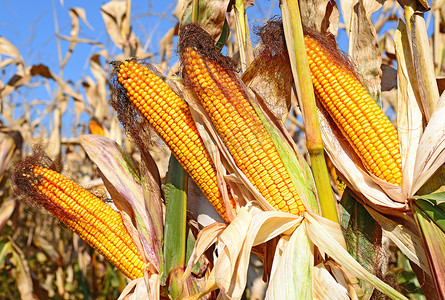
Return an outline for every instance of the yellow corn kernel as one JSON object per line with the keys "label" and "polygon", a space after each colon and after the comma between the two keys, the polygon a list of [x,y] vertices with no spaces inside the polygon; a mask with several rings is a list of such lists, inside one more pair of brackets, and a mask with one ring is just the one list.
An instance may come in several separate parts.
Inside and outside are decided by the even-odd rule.
{"label": "yellow corn kernel", "polygon": [[124,225],[120,215],[100,199],[67,178],[55,171],[39,166],[31,166],[29,174],[22,175],[25,179],[30,181],[32,186],[36,191],[38,195],[39,203],[70,228],[92,247],[100,253],[126,276],[131,279],[143,277],[143,272],[145,264],[125,226]]}
{"label": "yellow corn kernel", "polygon": [[373,174],[383,180],[400,186],[402,182],[401,169],[401,158],[397,133],[396,129],[368,93],[354,74],[339,62],[332,58],[322,44],[309,35],[305,35],[305,44],[314,87],[317,97],[330,115],[362,161],[366,168]]}
{"label": "yellow corn kernel", "polygon": [[[206,148],[199,134],[187,104],[157,76],[146,66],[134,61],[127,61],[121,64],[117,76],[119,81],[128,93],[130,101],[152,126],[167,145],[175,156],[219,214],[225,221],[229,222],[221,192],[218,187],[215,167]],[[229,192],[230,203],[235,210],[235,202]]]}
{"label": "yellow corn kernel", "polygon": [[210,117],[222,140],[238,166],[257,189],[275,209],[299,215],[304,211],[304,206],[293,184],[283,184],[283,182],[290,182],[290,178],[276,149],[271,138],[249,101],[247,96],[234,72],[225,68],[215,61],[203,56],[190,47],[186,47],[181,54],[184,67],[184,75]]}

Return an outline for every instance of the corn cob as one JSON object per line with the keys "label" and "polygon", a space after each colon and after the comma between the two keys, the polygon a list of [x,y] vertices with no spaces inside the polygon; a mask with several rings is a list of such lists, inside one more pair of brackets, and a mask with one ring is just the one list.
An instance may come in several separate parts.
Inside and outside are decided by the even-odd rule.
{"label": "corn cob", "polygon": [[145,264],[122,221],[121,216],[109,206],[103,202],[98,198],[74,182],[54,171],[46,168],[34,165],[30,167],[30,172],[21,175],[31,184],[36,191],[41,204],[55,216],[64,223],[92,247],[100,253],[126,276],[131,279],[142,277]]}
{"label": "corn cob", "polygon": [[[130,101],[151,125],[167,145],[180,163],[200,188],[203,193],[223,219],[228,222],[225,205],[217,183],[216,169],[202,140],[186,103],[146,66],[134,61],[127,61],[121,64],[117,75],[119,81],[127,92],[127,96]],[[235,202],[229,192],[230,203],[235,210]]]}
{"label": "corn cob", "polygon": [[397,131],[387,117],[370,96],[353,72],[332,57],[319,41],[309,35],[305,35],[305,44],[315,92],[317,97],[330,115],[362,161],[366,168],[373,174],[379,178],[393,184],[402,185],[401,159]]}
{"label": "corn cob", "polygon": [[105,136],[105,133],[103,128],[101,124],[94,118],[91,118],[89,122],[89,129],[91,134],[95,134],[103,136]]}
{"label": "corn cob", "polygon": [[202,55],[190,47],[185,47],[181,52],[181,57],[184,68],[184,75],[210,117],[223,142],[232,156],[236,164],[249,180],[273,207],[278,210],[299,215],[305,210],[304,206],[280,157],[268,133],[249,101],[246,93],[234,72],[222,66],[216,61]]}

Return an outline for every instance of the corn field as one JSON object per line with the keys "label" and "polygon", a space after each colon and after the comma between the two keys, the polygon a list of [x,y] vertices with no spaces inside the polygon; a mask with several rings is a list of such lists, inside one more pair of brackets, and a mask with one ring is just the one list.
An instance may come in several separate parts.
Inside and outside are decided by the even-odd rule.
{"label": "corn field", "polygon": [[[152,11],[153,2],[144,3],[128,0],[112,0],[92,11],[65,1],[48,3],[55,25],[49,35],[58,57],[30,59],[25,48],[0,34],[0,299],[445,299],[445,121],[445,1],[305,0],[256,1],[168,0],[162,13]],[[93,28],[88,20],[102,20],[102,28]],[[84,65],[82,73],[71,72],[73,65]]]}

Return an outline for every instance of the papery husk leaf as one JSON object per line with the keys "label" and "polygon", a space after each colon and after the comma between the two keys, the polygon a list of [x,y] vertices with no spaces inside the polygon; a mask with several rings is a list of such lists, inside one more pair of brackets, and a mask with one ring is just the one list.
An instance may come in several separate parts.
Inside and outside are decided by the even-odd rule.
{"label": "papery husk leaf", "polygon": [[277,245],[273,263],[268,287],[265,299],[313,299],[313,293],[312,272],[314,261],[314,247],[312,243],[308,238],[305,232],[304,226],[298,226],[291,236],[282,236]]}
{"label": "papery husk leaf", "polygon": [[445,232],[440,228],[429,217],[417,204],[417,200],[413,200],[412,204],[413,212],[420,229],[425,248],[427,252],[432,276],[435,284],[439,299],[445,298]]}
{"label": "papery husk leaf", "polygon": [[313,268],[314,292],[314,299],[324,299],[329,300],[327,299],[338,300],[343,299],[347,300],[351,299],[348,294],[347,289],[343,285],[339,284],[333,276],[329,272],[322,263],[321,263]]}
{"label": "papery husk leaf", "polygon": [[377,34],[374,26],[371,20],[371,15],[376,11],[381,8],[382,4],[380,1],[370,0],[364,0],[360,1],[356,1],[353,8],[349,39],[349,48],[348,53],[356,67],[356,71],[360,74],[371,97],[380,105],[382,104],[380,98],[381,94],[380,85],[382,73],[381,68],[381,64],[382,60],[380,50],[377,41]]}
{"label": "papery husk leaf", "polygon": [[219,236],[228,225],[221,223],[214,223],[208,226],[207,226],[200,231],[196,240],[194,249],[190,256],[185,274],[185,277],[189,275],[191,271],[193,266],[197,263],[199,259],[204,253],[204,252],[208,250],[210,246],[214,244]]}
{"label": "papery husk leaf", "polygon": [[436,106],[439,99],[439,95],[435,72],[433,59],[428,38],[428,34],[424,18],[422,13],[415,13],[411,18],[411,34],[413,55],[417,79],[420,89],[421,100],[426,119],[429,120],[434,112]]}
{"label": "papery husk leaf", "polygon": [[216,273],[215,277],[219,287],[229,297],[236,299],[240,299],[243,293],[246,283],[246,278],[250,255],[252,247],[264,243],[281,234],[290,234],[301,222],[302,218],[287,213],[277,212],[260,212],[254,213],[242,207],[234,221],[238,221],[231,227],[233,221],[221,235],[219,240],[222,244],[218,248],[223,255],[220,256],[215,264]]}
{"label": "papery husk leaf", "polygon": [[[329,267],[330,271],[337,282],[337,283],[342,285],[348,292],[350,299],[358,299],[358,293],[360,293],[360,298],[363,299],[363,293],[359,285],[357,278],[349,274],[338,264],[334,260],[329,260],[325,262],[325,267]],[[372,292],[368,295],[371,296]]]}
{"label": "papery husk leaf", "polygon": [[[246,277],[249,264],[249,260],[252,247],[266,242],[281,234],[291,234],[301,222],[303,218],[288,213],[269,211],[265,212],[253,207],[242,207],[235,218],[221,234],[220,229],[216,227],[212,239],[219,235],[216,241],[216,249],[218,256],[213,270],[207,283],[207,293],[218,287],[226,298],[235,299],[241,299],[246,285]],[[209,239],[204,245],[199,252],[210,245],[211,240]],[[193,256],[193,261],[197,261],[197,251]],[[188,268],[189,270],[192,261],[190,260]],[[197,245],[201,244],[198,237]]]}
{"label": "papery husk leaf", "polygon": [[423,184],[433,175],[436,170],[444,164],[445,160],[445,122],[442,120],[445,113],[445,93],[443,93],[437,105],[421,138],[417,152],[416,161],[414,172],[415,176],[413,181],[413,185],[411,189],[410,196],[414,195]]}
{"label": "papery husk leaf", "polygon": [[305,213],[304,223],[305,225],[307,234],[312,241],[319,249],[324,251],[340,265],[353,275],[360,279],[368,282],[384,293],[384,294],[393,299],[408,299],[401,294],[367,271],[356,261],[347,252],[330,234],[328,234],[325,228],[326,224],[321,225],[310,213]]}
{"label": "papery husk leaf", "polygon": [[156,254],[161,252],[161,241],[158,240],[156,230],[148,217],[147,208],[144,199],[144,194],[140,183],[140,179],[136,169],[131,159],[124,149],[108,138],[97,135],[84,135],[79,138],[82,145],[90,158],[98,167],[101,172],[101,176],[118,208],[122,208],[136,223],[139,232],[139,236],[133,236],[133,239],[139,239],[143,246],[146,259],[154,264],[159,272],[159,258]]}
{"label": "papery husk leaf", "polygon": [[[388,213],[401,212],[409,210],[405,197],[403,197],[401,188],[392,184],[387,183],[375,177],[371,176],[369,172],[365,169],[360,159],[353,150],[348,141],[344,139],[343,135],[339,131],[335,124],[330,119],[323,110],[319,111],[320,126],[323,138],[323,142],[326,150],[332,162],[341,175],[343,181],[347,182],[349,187],[359,195],[369,205],[382,212]],[[385,192],[390,193],[389,197]]]}
{"label": "papery husk leaf", "polygon": [[427,258],[423,249],[421,241],[417,231],[415,231],[409,226],[404,225],[399,221],[395,221],[385,216],[370,208],[367,208],[368,211],[372,216],[380,225],[382,228],[383,234],[389,237],[403,253],[413,262],[420,267],[425,271],[430,274]]}
{"label": "papery husk leaf", "polygon": [[[147,213],[147,218],[154,236],[153,240],[156,241],[154,246],[159,264],[158,269],[160,274],[162,274],[164,270],[164,260],[162,248],[164,233],[164,223],[163,202],[161,196],[161,189],[158,181],[159,173],[157,169],[153,167],[154,162],[152,156],[147,157],[141,161],[141,185],[145,202],[145,210]],[[147,166],[147,161],[149,158],[152,163],[151,165]],[[144,233],[148,236],[148,232]]]}
{"label": "papery husk leaf", "polygon": [[416,93],[414,89],[418,90],[417,82],[415,79],[414,67],[411,56],[411,52],[405,24],[400,20],[397,29],[394,35],[395,52],[397,61],[397,78],[398,90],[397,94],[398,102],[397,115],[398,133],[401,152],[403,171],[402,191],[407,199],[413,183],[415,158],[421,135],[423,131],[422,114],[416,98]]}
{"label": "papery husk leaf", "polygon": [[205,227],[210,225],[216,222],[221,223],[226,223],[223,219],[203,194],[202,192],[193,180],[188,180],[188,195],[187,208],[189,216],[190,217],[198,222],[201,226]]}
{"label": "papery husk leaf", "polygon": [[[233,166],[236,166],[229,152],[225,147],[210,119],[206,114],[204,109],[200,103],[192,96],[188,90],[184,90],[184,97],[188,104],[192,116],[205,146],[208,151],[217,171],[217,180],[226,209],[226,214],[228,219],[232,221],[236,214],[236,213],[233,209],[228,196],[227,184],[229,184],[231,188],[231,193],[234,198],[237,209],[247,203],[245,199],[251,200],[254,198],[250,193],[248,189],[238,182],[234,181],[230,175],[225,175],[230,171],[226,170],[227,165],[222,161],[228,157],[232,160]],[[235,172],[242,172],[238,169],[235,169]],[[223,149],[221,153],[219,149]],[[220,156],[222,152],[224,155]],[[246,177],[245,180],[249,181]]]}

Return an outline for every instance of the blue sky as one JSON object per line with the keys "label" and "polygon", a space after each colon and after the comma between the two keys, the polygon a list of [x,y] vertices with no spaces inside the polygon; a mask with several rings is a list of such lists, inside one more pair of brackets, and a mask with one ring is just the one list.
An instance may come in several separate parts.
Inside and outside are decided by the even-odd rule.
{"label": "blue sky", "polygon": [[[69,9],[73,7],[81,7],[85,9],[87,19],[92,28],[90,28],[81,21],[79,37],[103,43],[111,54],[117,54],[121,52],[108,37],[100,11],[100,7],[109,1],[80,1],[64,0],[63,6],[60,0],[23,0],[19,1],[7,0],[0,0],[2,7],[0,14],[0,35],[6,38],[18,48],[27,66],[42,63],[48,66],[55,74],[59,74],[59,62],[55,32],[55,24],[56,20],[61,34],[69,36],[71,26],[69,14]],[[133,29],[143,44],[149,37],[152,41],[149,47],[148,52],[157,54],[159,41],[163,36],[176,22],[172,15],[176,0],[157,1],[153,0],[144,1],[138,0],[132,0],[132,23]],[[91,76],[88,65],[88,58],[100,49],[90,45],[78,44],[64,71],[63,78],[77,81],[86,76]],[[254,7],[249,8],[247,12],[250,19],[250,25],[263,19],[279,13],[276,0],[257,0]],[[20,90],[19,96],[25,102],[34,99],[40,99],[50,102],[52,97],[43,86],[30,90]],[[344,31],[340,31],[338,42],[342,50],[347,50],[347,40]],[[15,68],[8,68],[0,75],[0,79],[5,82],[15,73]],[[61,41],[62,55],[65,56],[68,45],[68,41]],[[71,102],[69,114],[73,115]],[[64,131],[64,135],[70,136],[72,134]],[[155,61],[160,59],[155,56]],[[16,112],[19,118],[20,112]]]}
{"label": "blue sky", "polygon": [[[69,36],[71,25],[69,9],[75,7],[80,7],[84,8],[90,28],[81,21],[79,37],[103,43],[111,54],[118,54],[122,51],[115,46],[107,34],[100,11],[100,7],[109,1],[77,1],[63,0],[63,6],[60,0],[29,0],[15,1],[0,0],[2,7],[0,14],[0,35],[6,38],[17,47],[27,66],[42,63],[49,67],[56,75],[60,73],[57,40],[55,33],[56,21],[61,35]],[[133,29],[143,45],[148,38],[152,41],[147,52],[157,54],[159,50],[158,44],[160,40],[167,31],[177,23],[172,14],[176,4],[175,0],[153,1],[132,0],[132,25]],[[90,45],[79,43],[64,70],[63,79],[77,81],[86,76],[91,76],[88,64],[88,58],[100,49]],[[33,89],[20,88],[16,100],[24,104],[28,101],[36,99],[51,102],[53,95],[49,94],[45,87],[41,86]],[[249,16],[254,16],[257,20],[268,17],[273,12],[275,14],[279,13],[277,6],[278,1],[257,1],[255,7],[248,9]],[[1,79],[5,84],[16,71],[15,67],[7,67],[0,76]],[[66,121],[71,130],[74,122],[71,103],[67,112]],[[62,58],[66,55],[69,43],[61,40]],[[20,117],[21,111],[17,110],[16,117]],[[89,116],[83,116],[81,120],[86,121]],[[70,132],[64,132],[64,136],[71,136]],[[45,109],[44,105],[36,107],[41,110]],[[36,118],[39,112],[36,111],[32,117]],[[44,121],[50,124],[51,120],[49,119]],[[159,56],[155,56],[155,60],[159,60]],[[274,10],[270,9],[273,3]],[[76,87],[81,91],[82,87]]]}

